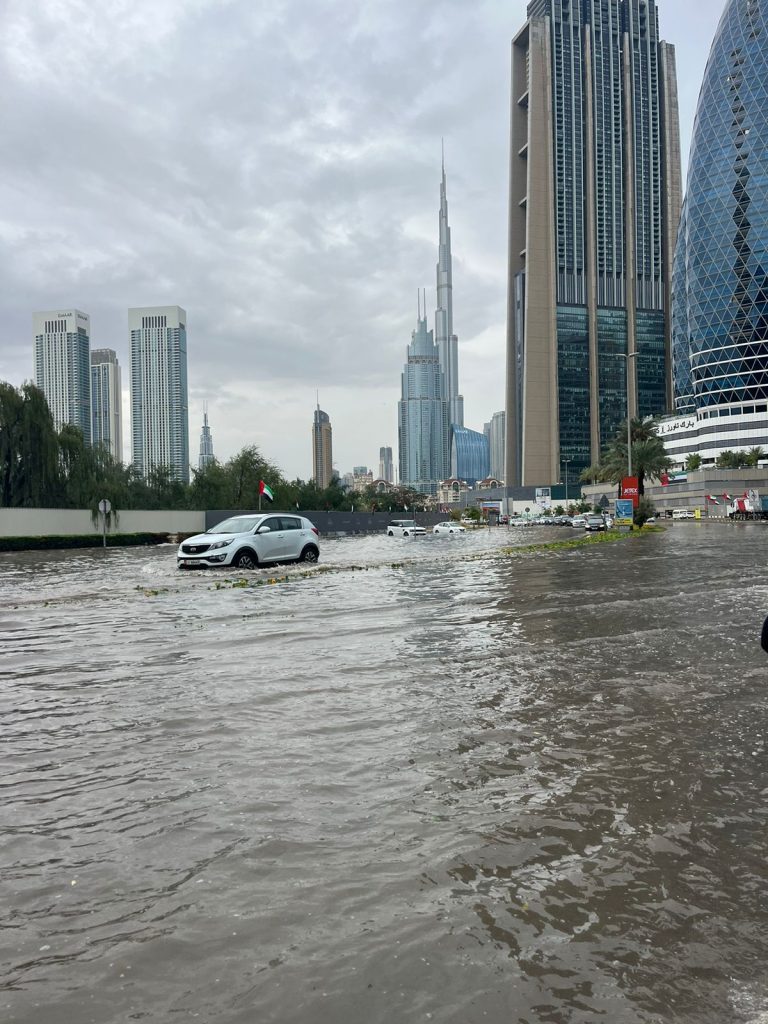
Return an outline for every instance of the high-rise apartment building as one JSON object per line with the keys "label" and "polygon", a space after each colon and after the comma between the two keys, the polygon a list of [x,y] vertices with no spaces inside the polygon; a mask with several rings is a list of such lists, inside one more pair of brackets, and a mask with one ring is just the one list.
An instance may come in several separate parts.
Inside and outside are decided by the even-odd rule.
{"label": "high-rise apartment building", "polygon": [[87,444],[91,444],[91,379],[90,356],[90,317],[78,310],[38,312],[33,314],[34,354],[34,383],[45,394],[57,431],[69,423],[80,429]]}
{"label": "high-rise apartment building", "polygon": [[92,444],[101,446],[108,450],[115,460],[122,462],[123,456],[122,443],[122,399],[121,370],[115,351],[110,349],[91,350],[91,398],[92,420]]}
{"label": "high-rise apartment building", "polygon": [[426,315],[422,318],[419,310],[417,326],[408,349],[407,363],[401,376],[401,399],[398,405],[399,481],[402,485],[426,494],[436,494],[439,484],[446,478],[448,463],[446,448],[447,442],[446,414],[447,404],[444,399],[444,385],[438,349],[432,331],[428,330]]}
{"label": "high-rise apartment building", "polygon": [[714,40],[701,89],[692,138],[686,197],[676,253],[673,306],[675,401],[678,414],[685,414],[682,423],[664,425],[671,433],[687,432],[690,452],[700,453],[705,464],[711,464],[722,451],[768,445],[768,163],[768,5],[762,0],[728,0]]}
{"label": "high-rise apartment building", "polygon": [[513,41],[508,310],[506,484],[556,484],[564,463],[572,476],[599,459],[601,449],[627,415],[627,400],[632,416],[663,413],[671,402],[671,324],[669,315],[672,261],[681,200],[679,129],[674,48],[659,40],[656,0],[536,0],[528,5],[528,21]]}
{"label": "high-rise apartment building", "polygon": [[318,488],[325,489],[330,486],[333,479],[332,448],[332,430],[330,418],[327,413],[321,410],[318,404],[314,414],[312,433],[313,463],[313,479]]}
{"label": "high-rise apartment building", "polygon": [[494,413],[489,422],[484,425],[484,433],[488,439],[490,456],[490,476],[499,481],[504,481],[506,468],[505,463],[506,417],[505,411]]}
{"label": "high-rise apartment building", "polygon": [[394,483],[393,451],[391,447],[380,447],[379,475],[379,479],[386,481],[388,483]]}
{"label": "high-rise apartment building", "polygon": [[214,460],[214,455],[212,434],[208,422],[207,405],[204,409],[204,414],[203,425],[201,431],[198,464],[198,470],[202,470]]}
{"label": "high-rise apartment building", "polygon": [[189,447],[186,312],[179,306],[160,306],[129,309],[132,434],[132,457],[134,466],[146,477],[153,468],[167,467],[175,479],[189,482]]}
{"label": "high-rise apartment building", "polygon": [[444,388],[444,398],[447,404],[446,417],[446,452],[449,444],[448,431],[451,425],[464,426],[463,396],[459,395],[458,364],[458,339],[453,330],[452,258],[451,245],[451,230],[448,223],[447,193],[445,167],[443,162],[440,192],[438,264],[436,269],[437,305],[435,316],[435,342],[438,348]]}

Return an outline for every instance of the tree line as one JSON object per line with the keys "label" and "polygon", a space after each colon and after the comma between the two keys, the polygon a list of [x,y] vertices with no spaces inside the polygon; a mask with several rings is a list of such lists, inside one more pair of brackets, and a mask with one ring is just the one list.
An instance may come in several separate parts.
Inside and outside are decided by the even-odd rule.
{"label": "tree line", "polygon": [[369,486],[363,493],[345,491],[335,478],[328,488],[319,488],[313,481],[287,480],[275,464],[263,456],[256,445],[249,445],[224,463],[214,460],[201,470],[193,470],[190,484],[175,479],[168,467],[154,467],[145,478],[135,467],[116,460],[105,446],[86,444],[79,428],[67,424],[58,432],[43,392],[30,382],[18,388],[0,381],[0,507],[75,508],[96,510],[100,499],[108,499],[115,510],[144,509],[196,509],[251,510],[258,508],[260,480],[268,484],[274,495],[274,507],[286,509],[401,512],[421,507],[424,497],[405,487],[382,495]]}

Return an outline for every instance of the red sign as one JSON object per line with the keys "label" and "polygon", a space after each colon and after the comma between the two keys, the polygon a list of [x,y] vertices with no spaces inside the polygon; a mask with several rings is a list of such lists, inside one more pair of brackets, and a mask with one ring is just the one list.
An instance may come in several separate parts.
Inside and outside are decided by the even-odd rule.
{"label": "red sign", "polygon": [[639,482],[637,477],[627,477],[622,479],[621,488],[621,497],[627,499],[631,499],[633,503],[633,507],[637,509],[639,502]]}

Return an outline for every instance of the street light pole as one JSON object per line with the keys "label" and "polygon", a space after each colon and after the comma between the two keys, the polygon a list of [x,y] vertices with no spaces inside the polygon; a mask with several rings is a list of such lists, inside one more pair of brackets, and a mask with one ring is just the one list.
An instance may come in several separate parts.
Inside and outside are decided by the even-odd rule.
{"label": "street light pole", "polygon": [[568,510],[568,467],[572,459],[563,460],[565,467],[565,497],[566,515]]}
{"label": "street light pole", "polygon": [[630,387],[630,366],[629,359],[637,359],[638,353],[637,351],[629,353],[617,353],[620,357],[625,359],[626,363],[626,392],[627,414],[627,445],[628,467],[628,477],[632,477],[631,418]]}

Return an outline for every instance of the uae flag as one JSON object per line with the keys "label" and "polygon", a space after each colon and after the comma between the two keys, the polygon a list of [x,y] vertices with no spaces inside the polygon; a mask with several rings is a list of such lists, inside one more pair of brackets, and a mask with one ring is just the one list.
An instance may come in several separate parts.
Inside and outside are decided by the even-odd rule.
{"label": "uae flag", "polygon": [[260,480],[259,489],[259,494],[267,499],[268,499],[271,503],[274,499],[273,493],[269,486],[262,480]]}
{"label": "uae flag", "polygon": [[707,495],[707,500],[712,502],[716,504],[719,504],[718,498],[716,496],[712,495]]}
{"label": "uae flag", "polygon": [[723,493],[722,497],[727,501],[729,501],[729,502],[733,500],[731,495],[727,493]]}

